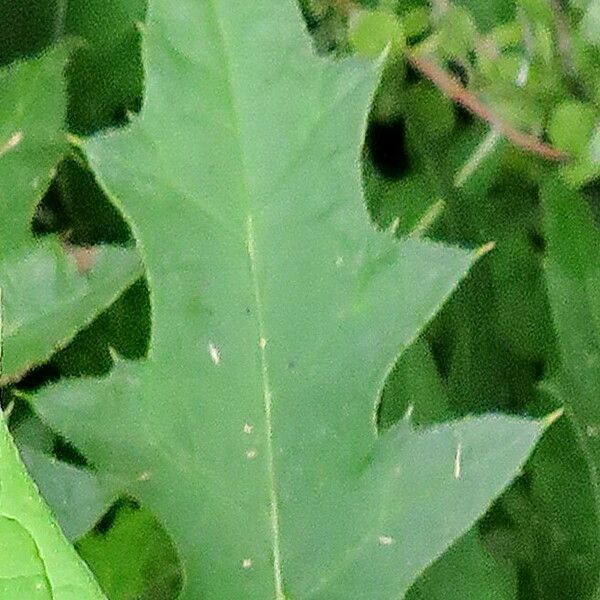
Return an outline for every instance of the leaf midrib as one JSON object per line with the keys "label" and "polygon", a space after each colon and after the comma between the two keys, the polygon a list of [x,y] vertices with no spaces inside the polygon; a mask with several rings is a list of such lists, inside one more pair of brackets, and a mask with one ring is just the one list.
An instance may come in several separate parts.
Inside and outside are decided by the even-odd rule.
{"label": "leaf midrib", "polygon": [[261,293],[256,256],[256,246],[253,217],[250,209],[253,196],[242,138],[240,111],[236,101],[232,77],[232,53],[228,45],[215,0],[211,0],[209,4],[214,16],[224,64],[224,71],[231,104],[231,114],[234,126],[234,140],[238,148],[240,159],[241,182],[245,195],[245,202],[242,206],[246,213],[246,246],[255,304],[255,311],[259,338],[255,341],[259,345],[261,387],[263,396],[263,405],[265,417],[266,457],[270,508],[269,513],[272,553],[275,600],[286,600],[283,588],[283,581],[281,559],[279,512],[278,497],[276,489],[276,479],[273,444],[272,393],[270,384],[268,358],[264,341],[268,340],[265,328]]}
{"label": "leaf midrib", "polygon": [[276,487],[276,480],[273,445],[272,394],[269,373],[266,345],[268,339],[264,322],[262,301],[258,275],[253,219],[250,215],[247,220],[247,249],[256,309],[256,316],[259,333],[259,338],[258,342],[261,368],[261,378],[265,419],[265,424],[267,473],[269,482],[270,518],[273,552],[273,564],[276,600],[284,600],[281,559],[278,497]]}

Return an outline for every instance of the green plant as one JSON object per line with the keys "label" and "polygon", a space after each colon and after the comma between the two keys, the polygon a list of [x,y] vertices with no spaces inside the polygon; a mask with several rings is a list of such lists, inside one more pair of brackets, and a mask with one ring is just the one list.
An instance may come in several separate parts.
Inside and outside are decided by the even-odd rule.
{"label": "green plant", "polygon": [[[542,599],[593,598],[598,588],[597,408],[596,255],[598,78],[596,2],[483,2],[301,1],[312,43],[294,1],[212,2],[31,0],[28,16],[8,7],[0,61],[19,59],[0,74],[0,283],[4,300],[2,403],[12,437],[42,495],[110,600],[190,598],[406,598]],[[0,585],[9,599],[50,598],[103,597],[37,498],[33,513],[13,511],[34,492],[5,435],[9,459],[0,486],[17,476],[24,491],[0,496],[7,527],[3,539],[29,567],[22,573],[13,560],[0,560]],[[52,15],[52,28],[39,25],[43,15]]]}

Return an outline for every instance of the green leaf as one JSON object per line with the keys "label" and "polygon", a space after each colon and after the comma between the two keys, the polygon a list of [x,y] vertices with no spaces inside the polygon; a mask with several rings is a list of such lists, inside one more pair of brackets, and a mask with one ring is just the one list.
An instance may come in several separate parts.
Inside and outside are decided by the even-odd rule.
{"label": "green leaf", "polygon": [[0,213],[2,217],[0,224],[0,260],[19,249],[32,247],[31,221],[35,207],[41,199],[54,176],[56,166],[67,150],[66,138],[63,131],[65,108],[63,72],[67,56],[67,48],[62,46],[38,59],[16,64],[0,72]]}
{"label": "green leaf", "polygon": [[68,69],[69,93],[69,124],[72,131],[79,133],[89,133],[124,121],[127,112],[138,109],[143,89],[143,76],[140,52],[140,36],[136,25],[144,18],[146,0],[69,0],[65,21],[65,34],[83,39],[83,44],[74,54]]}
{"label": "green leaf", "polygon": [[77,550],[90,566],[111,600],[175,600],[181,588],[181,576],[180,565],[176,551],[168,535],[149,511],[133,507],[128,504],[117,509],[115,519],[105,533],[93,531],[77,543]]}
{"label": "green leaf", "polygon": [[426,7],[418,7],[403,14],[401,18],[401,23],[406,37],[408,38],[420,36],[426,32],[430,25],[430,14]]}
{"label": "green leaf", "polygon": [[499,0],[492,2],[480,2],[477,0],[456,0],[454,3],[467,9],[471,12],[476,23],[481,33],[486,33],[494,27],[507,22],[514,23],[517,3],[512,0]]}
{"label": "green leaf", "polygon": [[460,540],[445,554],[443,558],[428,568],[407,594],[406,600],[496,600],[516,600],[517,596],[516,574],[508,568],[500,568],[488,553],[476,532],[472,530]]}
{"label": "green leaf", "polygon": [[453,58],[462,55],[472,49],[477,33],[476,26],[470,13],[466,8],[457,6],[452,6],[442,14],[439,33],[439,49],[448,57]]}
{"label": "green leaf", "polygon": [[64,160],[59,167],[57,175],[57,186],[60,192],[63,223],[60,224],[69,231],[69,239],[74,244],[82,246],[105,244],[127,244],[131,242],[131,234],[120,213],[101,191],[92,174],[83,162],[78,160]]}
{"label": "green leaf", "polygon": [[552,181],[544,188],[545,216],[545,227],[548,240],[548,254],[545,267],[548,290],[564,368],[563,375],[569,377],[569,384],[575,385],[577,392],[568,395],[573,414],[579,424],[579,429],[590,450],[592,459],[600,459],[600,441],[593,434],[600,423],[600,407],[596,401],[600,388],[600,331],[600,237],[589,210],[580,195],[556,181]]}
{"label": "green leaf", "polygon": [[352,17],[349,34],[350,41],[356,51],[363,56],[376,58],[384,51],[388,44],[399,50],[404,46],[404,35],[402,25],[395,15],[382,11],[358,11]]}
{"label": "green leaf", "polygon": [[80,538],[92,528],[107,510],[117,497],[117,491],[114,485],[99,478],[91,471],[71,465],[46,454],[23,446],[20,451],[23,460],[46,502],[50,507],[64,534],[70,541]]}
{"label": "green leaf", "polygon": [[[478,527],[476,526],[426,569],[407,594],[407,600],[444,600],[469,598],[475,600],[507,600],[516,598],[516,583],[514,575],[509,569],[498,563],[487,553],[479,537]],[[384,388],[379,416],[381,426],[387,427],[409,413],[414,423],[425,424],[439,423],[452,418],[452,412],[441,380],[427,344],[424,339],[418,339],[401,357]]]}
{"label": "green leaf", "polygon": [[[548,240],[548,252],[545,270],[549,296],[562,359],[562,368],[555,376],[555,386],[566,406],[566,411],[572,421],[578,440],[587,459],[596,498],[596,513],[600,515],[600,498],[597,473],[600,463],[600,406],[598,402],[600,391],[600,248],[600,235],[588,208],[581,197],[555,179],[546,184],[543,192],[545,207],[545,227]],[[593,529],[597,545],[600,535],[597,522]]]}
{"label": "green leaf", "polygon": [[201,3],[185,0],[174,10],[171,2],[156,0],[150,4],[145,46],[148,95],[141,115],[125,132],[114,132],[86,143],[85,150],[105,189],[126,214],[143,253],[151,294],[154,330],[149,360],[138,364],[118,363],[107,379],[74,381],[43,390],[35,403],[44,419],[80,448],[100,472],[116,474],[130,492],[163,521],[178,546],[186,572],[183,598],[370,598],[398,598],[421,571],[467,529],[514,476],[542,430],[538,422],[500,416],[468,420],[421,432],[403,423],[377,439],[375,425],[377,399],[391,364],[419,333],[474,260],[477,254],[412,239],[399,244],[390,233],[378,232],[370,225],[360,193],[358,155],[376,74],[372,66],[356,62],[327,63],[313,55],[292,1]]}
{"label": "green leaf", "polygon": [[70,253],[94,265],[79,264],[54,240],[37,242],[31,232],[31,221],[34,210],[55,174],[55,168],[67,149],[63,126],[65,110],[65,97],[63,72],[67,53],[65,47],[59,47],[41,58],[16,65],[0,73],[0,194],[0,281],[5,297],[4,362],[0,384],[18,378],[30,368],[48,359],[56,349],[65,345],[79,329],[105,308],[142,273],[140,261],[133,249],[105,248],[97,250],[71,249]]}
{"label": "green leaf", "polygon": [[586,41],[596,46],[600,46],[600,2],[597,0],[591,0],[585,11],[585,13],[580,24],[581,32]]}
{"label": "green leaf", "polygon": [[555,600],[585,600],[591,597],[597,584],[600,561],[600,548],[598,544],[598,518],[595,505],[594,488],[584,450],[578,443],[578,435],[569,419],[563,417],[540,442],[520,479],[501,499],[496,508],[506,516],[499,521],[508,524],[510,535],[504,548],[499,547],[498,530],[493,530],[486,536],[491,547],[521,571],[521,595],[532,600],[551,598]]}
{"label": "green leaf", "polygon": [[379,413],[379,426],[383,429],[387,429],[409,413],[414,423],[418,425],[438,423],[450,420],[452,416],[442,383],[428,345],[423,339],[419,339],[408,349],[404,352],[388,378],[382,394],[381,405]]}
{"label": "green leaf", "polygon": [[455,114],[451,103],[441,94],[439,90],[427,82],[423,81],[411,87],[407,94],[407,110],[410,126],[421,136],[425,136],[421,143],[425,144],[437,141],[441,138],[450,134],[455,124]]}
{"label": "green leaf", "polygon": [[582,156],[588,152],[588,145],[596,124],[596,115],[593,107],[577,101],[570,100],[562,103],[554,110],[548,128],[548,133],[553,144],[559,148],[575,156]]}
{"label": "green leaf", "polygon": [[419,233],[421,229],[427,229],[427,224],[432,224],[443,211],[444,203],[434,195],[435,191],[431,181],[423,174],[413,176],[409,175],[395,181],[391,181],[379,173],[369,161],[364,167],[364,178],[365,196],[373,218],[380,227],[385,228],[394,227],[398,235],[407,235]]}
{"label": "green leaf", "polygon": [[0,282],[4,288],[5,312],[4,364],[0,383],[18,379],[32,367],[45,361],[58,349],[67,344],[79,330],[116,299],[120,293],[142,275],[142,268],[137,252],[133,249],[106,247],[85,250],[88,260],[94,263],[92,268],[83,274],[79,272],[74,259],[70,258],[58,244],[52,241],[40,244],[32,249],[9,257],[0,263]]}
{"label": "green leaf", "polygon": [[0,535],[3,551],[0,563],[0,596],[7,600],[30,600],[34,598],[42,600],[102,600],[104,596],[93,580],[89,572],[60,532],[47,508],[39,498],[36,488],[29,478],[12,441],[2,415],[0,415],[0,521]]}
{"label": "green leaf", "polygon": [[0,0],[0,13],[2,17],[0,21],[0,65],[5,65],[15,60],[34,55],[42,51],[53,42],[58,40],[62,33],[65,0],[20,0],[16,2],[12,0]]}

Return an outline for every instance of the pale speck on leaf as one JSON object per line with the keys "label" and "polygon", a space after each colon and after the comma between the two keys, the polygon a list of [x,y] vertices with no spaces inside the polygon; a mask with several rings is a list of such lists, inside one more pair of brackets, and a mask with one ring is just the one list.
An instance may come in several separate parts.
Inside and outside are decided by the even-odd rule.
{"label": "pale speck on leaf", "polygon": [[143,482],[148,481],[151,477],[151,473],[148,471],[144,471],[139,475],[137,479],[139,482]]}
{"label": "pale speck on leaf", "polygon": [[0,156],[2,156],[20,144],[23,138],[23,134],[21,131],[17,131],[5,142],[0,146]]}
{"label": "pale speck on leaf", "polygon": [[220,350],[216,345],[211,342],[210,344],[209,342],[208,350],[211,361],[216,365],[219,365],[221,360],[221,355]]}
{"label": "pale speck on leaf", "polygon": [[454,464],[454,479],[460,479],[462,470],[462,466],[461,462],[462,458],[462,443],[459,442],[457,446],[455,455]]}

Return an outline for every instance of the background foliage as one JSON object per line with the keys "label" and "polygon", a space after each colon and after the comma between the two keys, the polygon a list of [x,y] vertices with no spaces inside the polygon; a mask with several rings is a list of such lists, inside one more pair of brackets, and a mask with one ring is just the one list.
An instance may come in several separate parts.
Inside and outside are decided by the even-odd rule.
{"label": "background foliage", "polygon": [[[492,507],[483,520],[426,571],[409,592],[408,598],[541,599],[600,598],[599,494],[597,476],[600,459],[598,238],[600,154],[600,3],[594,0],[396,1],[301,0],[301,8],[318,52],[338,58],[353,55],[370,58],[385,54],[380,81],[369,118],[362,163],[363,186],[371,216],[381,228],[469,248],[494,242],[495,248],[481,259],[435,319],[398,361],[384,388],[378,425],[384,430],[400,420],[411,406],[416,424],[435,423],[466,415],[498,412],[539,417],[563,406],[566,414],[544,437],[521,475]],[[0,280],[6,297],[19,298],[4,310],[24,330],[39,331],[40,305],[25,300],[30,289],[47,289],[56,272],[62,273],[68,298],[78,298],[73,308],[58,293],[42,299],[46,323],[55,323],[60,335],[49,332],[34,353],[11,349],[11,333],[5,333],[3,401],[12,434],[44,497],[111,599],[176,598],[183,582],[177,550],[158,518],[133,498],[120,496],[117,483],[98,474],[93,464],[39,418],[29,403],[37,390],[64,377],[109,374],[116,356],[136,360],[148,354],[151,325],[148,290],[128,226],[94,179],[78,147],[59,138],[46,156],[49,187],[21,216],[17,229],[3,219],[0,246]],[[0,64],[33,57],[55,46],[65,54],[67,130],[78,137],[126,124],[141,107],[144,82],[140,47],[146,3],[132,0],[0,0]],[[78,271],[89,272],[84,289],[78,287]],[[77,269],[65,261],[65,252],[77,259]],[[25,261],[34,246],[39,257]]]}

